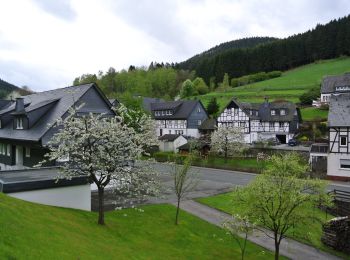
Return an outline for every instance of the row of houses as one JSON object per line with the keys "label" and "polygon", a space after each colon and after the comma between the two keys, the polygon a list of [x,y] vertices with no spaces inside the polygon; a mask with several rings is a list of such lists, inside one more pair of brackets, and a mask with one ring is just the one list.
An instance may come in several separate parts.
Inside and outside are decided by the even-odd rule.
{"label": "row of houses", "polygon": [[[63,181],[54,185],[56,176],[51,173],[58,171],[50,169],[61,164],[60,160],[43,165],[47,168],[33,171],[33,167],[44,159],[44,155],[48,152],[48,143],[58,129],[54,122],[58,119],[67,117],[70,107],[80,107],[77,113],[81,115],[92,113],[103,113],[109,115],[115,114],[112,107],[118,104],[118,100],[109,100],[97,85],[92,83],[47,91],[20,97],[15,100],[0,100],[0,190],[14,193],[31,192],[31,196],[46,204],[51,204],[42,200],[53,198],[57,199],[58,194],[64,197],[76,194],[78,189],[83,190],[87,194],[89,185],[86,180],[81,179],[70,182]],[[240,127],[244,133],[244,142],[251,144],[259,141],[272,139],[277,140],[281,143],[286,143],[295,136],[300,126],[301,120],[300,111],[293,103],[285,101],[270,102],[267,98],[261,103],[248,103],[233,99],[229,103],[220,114],[217,119],[209,118],[205,108],[199,100],[189,100],[167,101],[159,99],[148,99],[144,106],[156,121],[156,133],[160,140],[162,150],[175,151],[181,147],[185,148],[189,139],[198,139],[206,136],[220,127]],[[333,178],[350,179],[350,150],[349,146],[350,112],[350,94],[336,94],[329,96],[330,109],[328,122],[329,128],[329,147],[327,151],[328,165],[328,175]],[[52,185],[56,187],[65,186],[65,191],[52,189]],[[36,178],[32,179],[28,176],[34,174]],[[89,205],[89,201],[85,201],[83,205]],[[45,187],[51,188],[45,192]],[[67,206],[55,203],[54,205]],[[17,196],[24,197],[22,193]]]}

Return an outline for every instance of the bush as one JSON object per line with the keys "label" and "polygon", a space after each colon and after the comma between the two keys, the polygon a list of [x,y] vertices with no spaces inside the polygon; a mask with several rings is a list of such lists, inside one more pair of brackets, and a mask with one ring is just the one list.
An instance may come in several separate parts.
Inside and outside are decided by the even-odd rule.
{"label": "bush", "polygon": [[231,81],[231,85],[232,87],[236,87],[246,85],[252,83],[266,80],[274,78],[279,77],[283,74],[282,73],[281,71],[272,71],[267,73],[265,72],[260,72],[253,74],[248,75],[237,78],[233,78]]}
{"label": "bush", "polygon": [[314,88],[302,94],[299,98],[301,104],[304,105],[311,105],[313,100],[315,100],[320,97],[320,88]]}

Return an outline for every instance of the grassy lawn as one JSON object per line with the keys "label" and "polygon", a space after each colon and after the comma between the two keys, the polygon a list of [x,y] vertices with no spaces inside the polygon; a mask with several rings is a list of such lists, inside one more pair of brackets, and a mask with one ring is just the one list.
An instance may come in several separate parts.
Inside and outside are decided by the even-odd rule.
{"label": "grassy lawn", "polygon": [[[281,77],[255,83],[232,89],[226,92],[212,92],[202,96],[197,96],[204,104],[206,106],[213,95],[216,97],[221,109],[229,102],[232,97],[236,97],[241,101],[260,103],[263,102],[265,96],[268,96],[271,101],[278,99],[285,99],[294,102],[299,102],[299,96],[311,88],[319,87],[323,77],[327,75],[336,75],[345,73],[350,71],[350,58],[343,57],[335,59],[324,60],[303,66],[284,72]],[[312,117],[305,117],[312,120]],[[311,116],[314,114],[308,114]]]}
{"label": "grassy lawn", "polygon": [[[298,225],[294,228],[290,230],[287,234],[290,237],[297,240],[311,245],[322,250],[350,259],[350,256],[346,256],[327,247],[321,242],[322,228],[322,223],[315,221],[311,220],[307,223],[303,223]],[[235,195],[234,192],[231,192],[210,197],[197,199],[199,202],[228,213],[240,213],[242,209],[242,205],[233,204],[232,201],[233,196]],[[318,209],[316,209],[310,206],[310,207],[305,206],[301,210],[304,212],[310,211],[317,216],[325,221],[334,217]]]}
{"label": "grassy lawn", "polygon": [[[1,223],[0,242],[0,259],[7,259],[238,259],[240,255],[239,249],[229,236],[221,229],[185,212],[180,213],[180,225],[176,227],[174,223],[175,206],[167,205],[155,205],[143,207],[144,212],[132,209],[110,212],[106,214],[106,226],[101,227],[96,224],[97,213],[46,206],[17,200],[0,193],[0,219]],[[273,259],[272,253],[252,243],[248,243],[247,259]]]}
{"label": "grassy lawn", "polygon": [[312,107],[307,107],[309,108],[305,108],[301,109],[301,111],[302,119],[305,121],[309,121],[314,119],[318,119],[327,120],[328,114],[328,110],[322,110],[318,108]]}

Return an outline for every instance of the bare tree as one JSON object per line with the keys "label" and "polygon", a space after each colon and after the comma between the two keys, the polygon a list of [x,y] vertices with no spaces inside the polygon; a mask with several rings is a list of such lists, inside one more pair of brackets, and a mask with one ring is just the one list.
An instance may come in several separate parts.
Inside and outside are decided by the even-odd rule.
{"label": "bare tree", "polygon": [[[175,193],[177,200],[177,207],[176,211],[175,224],[178,225],[178,220],[179,214],[180,204],[182,200],[186,194],[187,193],[195,188],[198,183],[198,180],[193,171],[191,171],[192,155],[190,154],[184,161],[183,165],[178,165],[176,159],[175,160],[173,165],[174,183],[174,187]],[[177,158],[179,157],[174,157]]]}
{"label": "bare tree", "polygon": [[[224,229],[228,231],[229,233],[239,246],[241,250],[241,259],[243,260],[244,258],[245,253],[246,249],[246,244],[248,239],[248,235],[251,234],[255,226],[256,225],[252,224],[247,216],[243,216],[243,217],[237,214],[230,219],[226,220],[223,224]],[[243,235],[243,242],[239,236],[238,235]]]}

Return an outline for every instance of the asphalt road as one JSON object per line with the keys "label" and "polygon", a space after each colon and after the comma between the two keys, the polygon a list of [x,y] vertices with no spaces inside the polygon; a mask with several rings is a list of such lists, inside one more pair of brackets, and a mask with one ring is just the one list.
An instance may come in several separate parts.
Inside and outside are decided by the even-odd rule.
{"label": "asphalt road", "polygon": [[[191,199],[210,196],[230,191],[237,186],[242,186],[246,185],[256,177],[256,174],[243,172],[199,167],[191,167],[191,171],[196,177],[197,181],[197,185],[191,192],[187,193],[184,199]],[[172,174],[172,165],[158,163],[153,167],[160,173],[160,177],[162,184],[162,192],[160,197],[151,199],[147,201],[133,202],[137,204],[172,203],[176,201],[176,199],[173,188],[174,186]],[[330,191],[336,189],[350,192],[350,182],[330,182],[327,189]],[[110,192],[106,191],[105,202],[106,205],[110,210],[114,208],[115,196]],[[96,187],[92,186],[92,201],[93,209],[95,209],[98,202],[97,198]],[[124,203],[119,204],[126,206]]]}
{"label": "asphalt road", "polygon": [[[243,172],[199,167],[191,167],[191,171],[195,174],[198,179],[198,183],[194,191],[188,194],[188,198],[192,198],[208,196],[228,191],[232,189],[237,186],[242,186],[246,185],[256,177],[256,174]],[[170,165],[162,164],[158,164],[154,167],[160,172],[160,176],[164,187],[171,189],[173,186],[173,180],[171,174],[172,170]],[[350,182],[330,182],[327,188],[328,190],[332,190],[336,189],[350,192]],[[173,192],[166,192],[168,196]]]}

